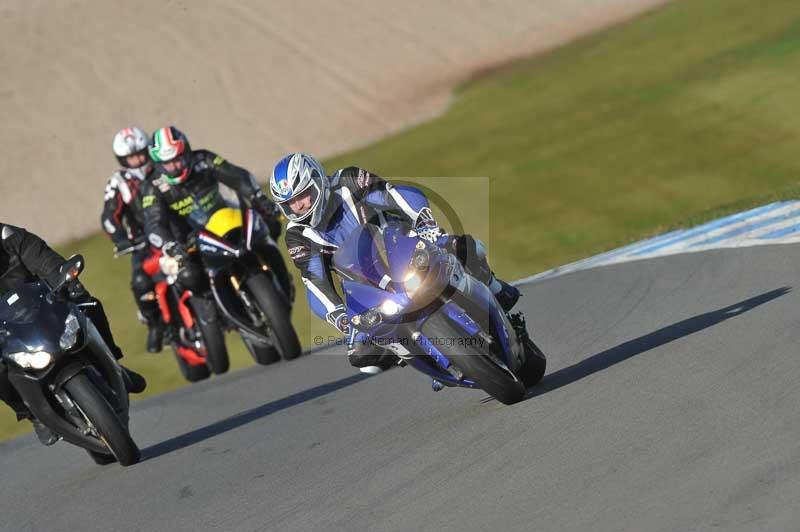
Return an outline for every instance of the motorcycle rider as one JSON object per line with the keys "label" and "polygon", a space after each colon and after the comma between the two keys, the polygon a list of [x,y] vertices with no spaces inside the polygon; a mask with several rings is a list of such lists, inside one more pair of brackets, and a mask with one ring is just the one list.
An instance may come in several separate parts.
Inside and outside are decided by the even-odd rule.
{"label": "motorcycle rider", "polygon": [[[54,284],[59,273],[59,268],[66,260],[52,249],[40,238],[22,228],[0,223],[0,295],[27,283],[42,280]],[[107,318],[100,301],[90,295],[77,279],[68,286],[67,295],[73,302],[88,304],[82,307],[85,314],[93,323],[116,359],[122,358],[123,353],[114,341]],[[49,428],[34,418],[10,382],[5,364],[0,359],[0,398],[14,410],[19,420],[30,419],[41,442],[45,445],[51,445],[59,439]],[[128,392],[139,393],[145,389],[146,381],[140,374],[122,366]]]}
{"label": "motorcycle rider", "polygon": [[[156,130],[153,134],[149,146],[149,154],[155,165],[155,177],[145,184],[143,200],[146,222],[146,232],[151,245],[164,251],[167,255],[172,255],[185,244],[192,228],[186,218],[190,216],[198,216],[202,219],[222,206],[229,204],[224,195],[227,189],[232,189],[239,202],[243,201],[262,216],[268,228],[268,234],[255,235],[253,249],[271,265],[287,297],[293,299],[291,278],[275,241],[281,233],[280,213],[276,206],[266,197],[250,172],[227,161],[215,153],[205,149],[193,150],[186,136],[173,125]],[[204,286],[204,272],[199,264],[188,262],[179,274],[179,282],[188,288]]]}
{"label": "motorcycle rider", "polygon": [[161,351],[163,342],[164,328],[154,294],[154,284],[150,276],[145,271],[144,266],[147,261],[157,260],[158,257],[147,244],[144,232],[144,211],[142,205],[142,186],[152,176],[153,164],[147,152],[148,136],[140,127],[126,127],[115,134],[112,144],[112,149],[121,167],[109,179],[105,189],[104,206],[101,216],[101,222],[103,229],[112,240],[116,253],[133,249],[131,256],[132,273],[131,278],[131,287],[138,310],[148,327],[147,350],[153,354]]}
{"label": "motorcycle rider", "polygon": [[410,224],[419,236],[455,254],[470,273],[489,287],[506,313],[513,308],[521,295],[516,288],[496,278],[488,266],[484,244],[469,235],[447,235],[441,230],[433,216],[426,197],[419,189],[407,186],[395,186],[362,168],[348,167],[339,170],[329,177],[320,163],[307,154],[293,153],[283,158],[274,166],[270,180],[270,188],[273,198],[288,220],[286,242],[290,256],[301,273],[312,311],[348,337],[348,358],[350,363],[367,373],[375,373],[396,363],[396,356],[364,340],[366,335],[351,330],[343,301],[336,290],[331,276],[333,253],[352,231],[367,223],[380,224],[380,217],[396,216]]}

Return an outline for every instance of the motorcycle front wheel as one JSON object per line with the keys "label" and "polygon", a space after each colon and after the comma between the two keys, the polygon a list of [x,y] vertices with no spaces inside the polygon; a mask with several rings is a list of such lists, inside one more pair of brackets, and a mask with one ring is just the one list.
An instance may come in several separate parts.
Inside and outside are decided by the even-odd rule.
{"label": "motorcycle front wheel", "polygon": [[481,343],[478,339],[474,339],[459,329],[440,310],[432,314],[424,324],[422,328],[425,335],[440,345],[440,350],[464,375],[477,384],[480,388],[499,401],[507,405],[511,405],[520,401],[525,397],[526,389],[522,382],[492,359],[491,355],[478,347]]}
{"label": "motorcycle front wheel", "polygon": [[222,374],[228,372],[230,363],[223,330],[217,313],[216,304],[212,301],[193,296],[189,300],[189,306],[192,311],[195,322],[195,327],[199,332],[206,350],[206,359],[209,369],[215,374]]}
{"label": "motorcycle front wheel", "polygon": [[268,321],[269,332],[275,346],[283,359],[288,361],[302,355],[302,349],[299,340],[291,322],[289,303],[279,293],[271,282],[270,278],[263,274],[250,276],[246,282],[247,287],[257,305]]}
{"label": "motorcycle front wheel", "polygon": [[[69,396],[78,408],[89,426],[109,450],[109,454],[122,465],[127,466],[137,463],[140,458],[140,451],[125,426],[103,396],[94,386],[88,376],[82,373],[78,373],[64,384],[64,388]],[[97,463],[110,463],[108,462],[98,461],[100,453],[89,453]]]}

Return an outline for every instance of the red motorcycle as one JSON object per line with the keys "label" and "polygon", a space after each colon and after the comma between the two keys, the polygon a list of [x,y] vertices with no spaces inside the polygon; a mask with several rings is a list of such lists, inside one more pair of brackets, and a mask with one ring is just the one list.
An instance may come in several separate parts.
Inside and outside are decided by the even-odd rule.
{"label": "red motorcycle", "polygon": [[[195,294],[191,291],[180,287],[177,283],[181,268],[191,256],[186,251],[176,257],[165,256],[160,249],[151,248],[150,256],[142,262],[142,270],[153,279],[155,286],[154,292],[146,296],[157,302],[164,326],[164,341],[172,346],[181,373],[190,383],[206,379],[213,373],[218,374],[227,372],[229,368],[229,359],[224,337],[224,328],[218,316],[215,302],[211,294]],[[115,258],[137,252],[148,246],[145,240],[139,240],[131,247],[115,251]]]}
{"label": "red motorcycle", "polygon": [[217,312],[216,304],[213,298],[204,294],[197,294],[187,289],[180,287],[177,281],[180,271],[186,260],[190,260],[189,255],[172,257],[165,255],[159,250],[155,250],[149,259],[144,261],[143,270],[155,280],[155,298],[158,304],[165,327],[165,341],[171,344],[182,375],[191,383],[208,378],[211,373],[220,374],[227,372],[229,368],[229,360],[224,335],[224,327]]}

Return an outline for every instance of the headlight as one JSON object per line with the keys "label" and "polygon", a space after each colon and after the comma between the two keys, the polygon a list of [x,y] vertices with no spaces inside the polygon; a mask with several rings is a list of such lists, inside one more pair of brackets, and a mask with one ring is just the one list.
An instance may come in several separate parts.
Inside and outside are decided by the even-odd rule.
{"label": "headlight", "polygon": [[70,312],[65,322],[65,328],[59,343],[60,348],[65,351],[71,349],[76,344],[80,327],[77,317]]}
{"label": "headlight", "polygon": [[381,313],[375,309],[371,309],[359,315],[353,316],[351,323],[360,328],[369,329],[379,324],[382,320]]}
{"label": "headlight", "polygon": [[180,262],[177,258],[166,255],[164,255],[159,258],[159,266],[162,272],[163,273],[168,276],[175,277],[177,276],[180,269]]}
{"label": "headlight", "polygon": [[368,310],[358,315],[353,316],[351,323],[358,328],[362,330],[371,329],[383,321],[384,316],[393,316],[399,313],[401,306],[391,300],[386,300],[379,306]]}
{"label": "headlight", "polygon": [[52,354],[42,351],[37,352],[27,352],[13,353],[7,356],[21,367],[26,369],[30,368],[40,370],[46,368],[52,361]]}
{"label": "headlight", "polygon": [[395,302],[391,300],[387,300],[381,305],[380,309],[381,313],[387,316],[392,316],[398,313],[400,309],[400,305]]}

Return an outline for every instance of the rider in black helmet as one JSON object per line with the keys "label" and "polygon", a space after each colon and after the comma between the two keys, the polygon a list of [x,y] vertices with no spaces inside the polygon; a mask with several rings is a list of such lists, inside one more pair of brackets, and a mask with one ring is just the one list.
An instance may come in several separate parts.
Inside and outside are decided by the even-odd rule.
{"label": "rider in black helmet", "polygon": [[[254,236],[253,249],[270,264],[288,299],[293,297],[291,278],[275,241],[281,233],[280,210],[266,197],[250,172],[229,162],[213,152],[204,149],[192,150],[186,136],[173,126],[156,129],[150,141],[149,154],[155,165],[155,176],[146,183],[143,201],[145,213],[147,235],[151,245],[163,249],[168,255],[173,247],[184,243],[193,229],[189,219],[204,219],[221,207],[237,202],[252,207],[264,220],[269,230]],[[182,273],[183,277],[201,279],[203,273],[198,265],[188,264]],[[183,284],[192,289],[191,282]]]}
{"label": "rider in black helmet", "polygon": [[[25,283],[41,280],[53,282],[60,266],[65,262],[64,258],[49,247],[41,238],[21,228],[0,223],[0,295],[20,286]],[[87,317],[92,320],[98,331],[116,358],[122,358],[123,354],[115,342],[106,316],[100,301],[90,295],[77,279],[69,286],[68,294],[73,301],[93,304],[83,307]],[[58,437],[44,425],[34,418],[9,381],[5,365],[0,360],[0,398],[14,410],[19,420],[28,419],[32,421],[38,437],[43,444],[50,445],[57,441]],[[146,387],[145,379],[136,372],[123,367],[128,392],[141,393]]]}

